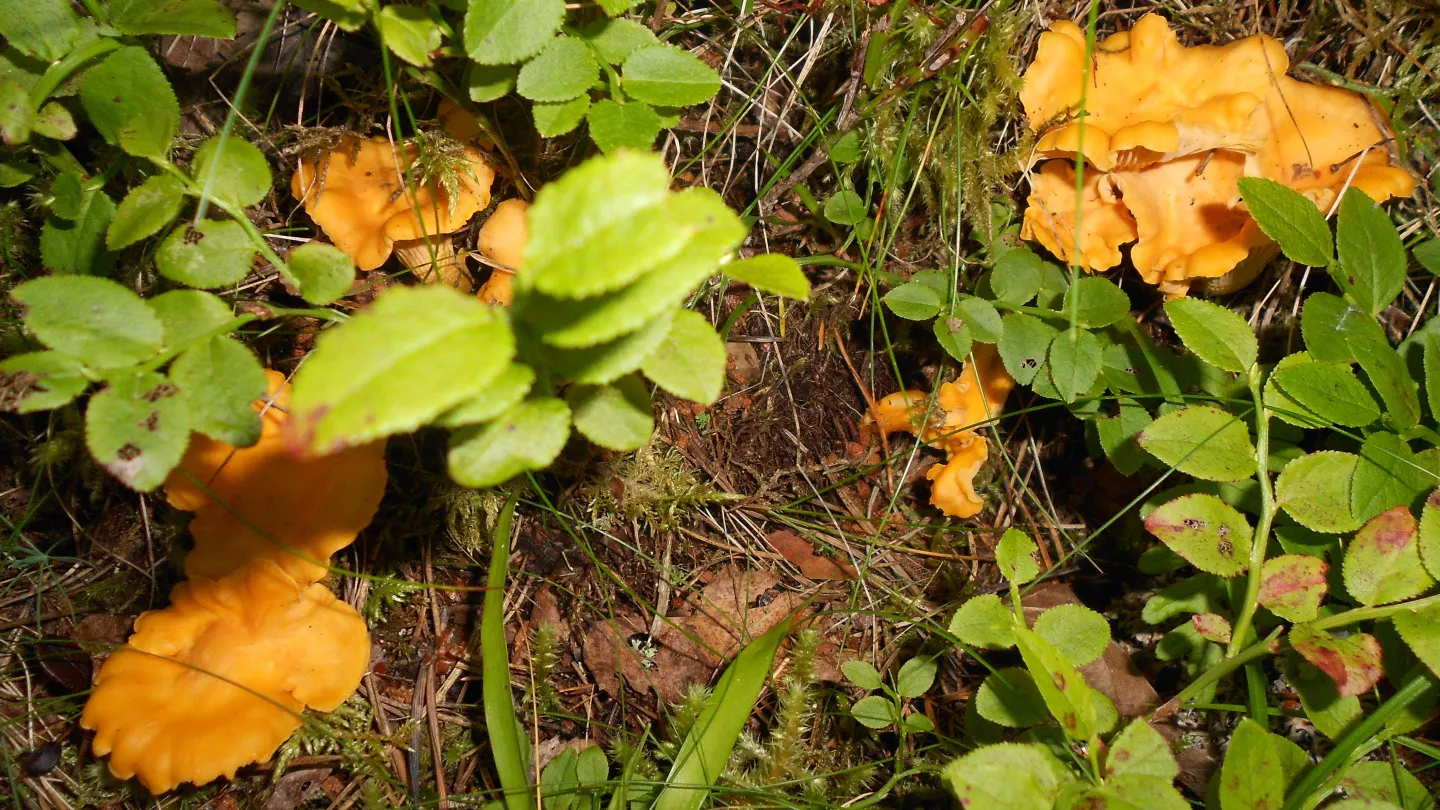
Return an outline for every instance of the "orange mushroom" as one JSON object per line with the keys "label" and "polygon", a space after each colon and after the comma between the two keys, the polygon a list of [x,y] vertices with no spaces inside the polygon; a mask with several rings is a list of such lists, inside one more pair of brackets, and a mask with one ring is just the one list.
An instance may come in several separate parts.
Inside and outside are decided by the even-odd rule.
{"label": "orange mushroom", "polygon": [[96,675],[95,687],[82,713],[81,726],[96,732],[92,750],[99,756],[109,755],[110,772],[122,780],[136,775],[153,794],[167,791],[186,781],[200,785],[222,776],[231,777],[244,764],[266,760],[301,723],[300,712],[308,706],[324,712],[336,709],[356,688],[369,662],[370,646],[365,622],[321,584],[301,585],[271,561],[256,560],[219,579],[196,577],[175,587],[170,607],[141,614],[129,642],[109,657]]}
{"label": "orange mushroom", "polygon": [[1115,197],[1112,185],[1102,182],[1105,175],[1093,169],[1086,172],[1082,196],[1080,251],[1075,251],[1076,221],[1075,189],[1076,173],[1074,165],[1061,159],[1045,163],[1031,176],[1031,191],[1023,218],[1020,238],[1038,241],[1052,253],[1091,271],[1109,270],[1122,261],[1120,247],[1135,240],[1138,234],[1136,221],[1124,204]]}
{"label": "orange mushroom", "polygon": [[330,555],[351,543],[374,516],[387,483],[383,441],[352,447],[324,457],[293,458],[282,433],[289,420],[289,390],[283,375],[267,370],[270,397],[253,405],[263,415],[260,441],[248,448],[238,448],[195,434],[181,463],[164,485],[168,501],[177,508],[197,512],[189,527],[196,546],[184,559],[187,576],[221,577],[255,559],[271,560],[298,582],[309,584],[325,576]]}
{"label": "orange mushroom", "polygon": [[511,199],[500,202],[478,232],[477,251],[493,264],[490,276],[479,292],[479,296],[484,302],[507,307],[513,300],[512,286],[514,273],[521,265],[528,236],[528,226],[526,215],[529,204],[519,199]]}
{"label": "orange mushroom", "polygon": [[332,150],[305,157],[292,177],[291,191],[338,248],[351,257],[362,271],[378,268],[394,252],[406,267],[427,278],[469,291],[473,288],[448,235],[462,228],[477,213],[488,206],[494,173],[474,147],[466,146],[453,195],[436,177],[416,187],[407,186],[405,173],[415,174],[419,148],[414,145],[397,146],[383,138],[359,139],[348,135]]}
{"label": "orange mushroom", "polygon": [[980,427],[998,417],[1015,382],[1005,369],[993,344],[974,344],[972,360],[966,362],[958,380],[940,385],[935,419],[926,420],[927,398],[923,392],[910,390],[893,393],[883,398],[865,420],[885,433],[901,430],[920,436],[924,443],[945,450],[948,462],[931,468],[926,477],[933,482],[930,503],[951,517],[968,518],[979,513],[985,503],[974,490],[974,478],[988,457],[988,442],[979,431]]}

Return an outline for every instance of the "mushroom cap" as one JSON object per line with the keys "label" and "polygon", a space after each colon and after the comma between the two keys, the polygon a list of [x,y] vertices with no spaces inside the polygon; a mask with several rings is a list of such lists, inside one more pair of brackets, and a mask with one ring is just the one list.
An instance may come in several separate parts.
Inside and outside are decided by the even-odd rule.
{"label": "mushroom cap", "polygon": [[973,517],[983,509],[984,502],[974,488],[974,479],[988,457],[987,443],[983,437],[975,436],[951,453],[944,465],[934,465],[927,473],[927,479],[932,482],[930,503],[946,515],[961,518]]}
{"label": "mushroom cap", "polygon": [[521,199],[510,199],[500,202],[481,227],[477,239],[477,250],[484,257],[505,267],[509,271],[492,268],[490,276],[477,295],[487,303],[508,307],[513,302],[513,273],[523,262],[524,249],[528,238],[528,223],[526,215],[529,204]]}
{"label": "mushroom cap", "polygon": [[1031,188],[1020,234],[1023,239],[1039,241],[1054,255],[1092,271],[1103,271],[1117,266],[1122,260],[1120,247],[1136,239],[1138,235],[1135,219],[1122,201],[1116,198],[1103,173],[1093,169],[1086,171],[1082,193],[1082,231],[1079,255],[1074,249],[1076,213],[1075,195],[1076,181],[1075,165],[1063,160],[1053,160],[1045,163],[1030,176]]}
{"label": "mushroom cap", "polygon": [[253,404],[262,414],[261,437],[253,447],[238,448],[195,434],[181,462],[165,484],[167,499],[176,508],[197,512],[189,527],[196,546],[184,559],[187,576],[221,577],[255,559],[271,560],[297,581],[308,584],[326,576],[329,556],[349,544],[372,519],[383,495],[387,479],[383,441],[351,447],[325,457],[292,457],[283,430],[288,421],[289,389],[282,374],[268,370],[269,398]]}
{"label": "mushroom cap", "polygon": [[272,562],[258,560],[219,579],[196,577],[175,587],[169,608],[141,614],[129,642],[109,657],[96,675],[96,684],[84,710],[80,725],[96,732],[93,749],[97,755],[110,755],[109,768],[121,780],[137,775],[150,792],[159,794],[184,782],[201,784],[222,776],[230,777],[244,764],[266,760],[301,723],[299,712],[307,705],[323,711],[334,710],[355,690],[369,662],[370,645],[365,624],[355,611],[319,583],[303,587]]}
{"label": "mushroom cap", "polygon": [[[1290,65],[1282,44],[1269,36],[1257,35],[1220,46],[1183,47],[1163,17],[1152,13],[1142,17],[1129,32],[1119,32],[1098,43],[1091,62],[1092,84],[1085,95],[1084,154],[1088,161],[1105,172],[1118,167],[1138,168],[1151,163],[1218,148],[1253,153],[1262,146],[1271,122],[1260,109],[1275,77],[1283,76]],[[1023,76],[1020,96],[1032,130],[1039,134],[1035,159],[1072,158],[1080,151],[1080,121],[1075,119],[1080,109],[1086,63],[1085,31],[1070,21],[1058,21],[1041,37],[1036,57]]]}
{"label": "mushroom cap", "polygon": [[408,190],[396,149],[400,151],[407,167],[415,160],[419,149],[412,145],[399,147],[382,138],[359,139],[348,135],[332,150],[305,157],[292,177],[291,190],[296,199],[303,201],[306,211],[340,249],[350,256],[361,270],[373,270],[385,262],[397,242],[436,237],[456,231],[488,205],[494,173],[475,147],[464,147],[468,172],[461,172],[459,192],[452,198],[437,181]]}

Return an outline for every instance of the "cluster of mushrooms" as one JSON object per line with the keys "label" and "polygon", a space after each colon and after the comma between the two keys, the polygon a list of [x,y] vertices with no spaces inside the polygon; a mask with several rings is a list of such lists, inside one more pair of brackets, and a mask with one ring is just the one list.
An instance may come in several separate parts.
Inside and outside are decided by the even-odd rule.
{"label": "cluster of mushrooms", "polygon": [[352,542],[377,511],[387,480],[383,441],[354,447],[323,457],[295,458],[286,435],[288,390],[283,374],[268,370],[269,396],[253,404],[261,418],[261,435],[255,446],[239,448],[194,434],[183,460],[164,485],[168,502],[195,515],[189,526],[195,545],[183,562],[188,580],[173,588],[170,606],[141,614],[127,643],[111,654],[99,670],[80,724],[95,731],[93,752],[109,758],[110,772],[124,780],[135,776],[156,795],[185,782],[201,784],[223,776],[232,777],[240,766],[268,759],[300,725],[304,708],[332,711],[354,692],[369,664],[371,647],[364,619],[323,585],[331,555]]}
{"label": "cluster of mushrooms", "polygon": [[[1091,271],[1107,270],[1121,264],[1121,247],[1131,243],[1130,259],[1140,276],[1169,296],[1184,296],[1194,280],[1228,278],[1213,291],[1229,291],[1249,282],[1278,249],[1256,226],[1240,198],[1237,182],[1242,177],[1268,178],[1300,192],[1328,214],[1345,187],[1360,189],[1377,202],[1413,193],[1415,177],[1391,163],[1392,128],[1377,109],[1356,92],[1305,83],[1285,76],[1290,63],[1281,42],[1261,34],[1220,46],[1183,47],[1162,16],[1147,13],[1132,28],[1099,41],[1087,65],[1085,32],[1069,20],[1056,22],[1041,36],[1036,58],[1025,73],[1020,96],[1031,128],[1038,137],[1030,164],[1031,189],[1021,235],[1039,242],[1061,259]],[[1076,160],[1084,155],[1083,198],[1076,200]],[[1076,208],[1082,211],[1077,247]]]}

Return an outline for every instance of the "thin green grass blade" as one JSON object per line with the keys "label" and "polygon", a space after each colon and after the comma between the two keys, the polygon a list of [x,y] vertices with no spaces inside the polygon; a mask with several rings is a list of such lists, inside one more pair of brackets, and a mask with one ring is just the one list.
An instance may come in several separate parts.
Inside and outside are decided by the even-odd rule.
{"label": "thin green grass blade", "polygon": [[655,810],[699,810],[728,761],[739,735],[757,700],[780,643],[790,630],[791,622],[785,621],[756,639],[740,652],[722,676],[695,725],[685,740],[654,806]]}
{"label": "thin green grass blade", "polygon": [[498,519],[493,537],[493,551],[488,576],[481,627],[482,683],[484,713],[488,737],[503,792],[506,810],[533,810],[534,806],[520,735],[520,724],[514,708],[514,698],[509,680],[509,657],[504,630],[504,597],[513,518],[519,493],[510,496]]}

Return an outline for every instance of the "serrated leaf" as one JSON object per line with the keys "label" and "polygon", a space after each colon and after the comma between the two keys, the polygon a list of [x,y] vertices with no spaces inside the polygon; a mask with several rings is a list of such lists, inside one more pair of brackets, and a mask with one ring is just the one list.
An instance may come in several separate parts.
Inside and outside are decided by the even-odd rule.
{"label": "serrated leaf", "polygon": [[188,410],[178,388],[158,373],[143,372],[113,379],[107,387],[91,398],[86,410],[85,428],[86,444],[95,460],[116,478],[137,491],[148,492],[159,486],[182,457],[189,440],[190,430]]}
{"label": "serrated leaf", "polygon": [[1360,189],[1352,187],[1346,192],[1339,205],[1336,241],[1339,259],[1336,280],[1349,299],[1362,310],[1375,315],[1388,306],[1404,287],[1407,263],[1403,245],[1388,215]]}
{"label": "serrated leaf", "polygon": [[469,0],[464,27],[464,46],[470,57],[479,65],[502,65],[518,63],[541,51],[560,27],[565,15],[565,0]]}
{"label": "serrated leaf", "polygon": [[1046,611],[1035,621],[1033,629],[1035,633],[1044,638],[1072,664],[1077,667],[1084,666],[1098,659],[1104,652],[1110,641],[1110,630],[1107,620],[1097,612],[1079,604],[1061,604]]}
{"label": "serrated leaf", "polygon": [[1425,567],[1432,576],[1440,580],[1440,490],[1435,490],[1428,496],[1423,507],[1419,527],[1419,548]]}
{"label": "serrated leaf", "polygon": [[0,33],[10,46],[28,56],[50,63],[62,59],[77,46],[81,33],[78,19],[66,0],[26,0],[26,2],[8,2],[0,5]]}
{"label": "serrated leaf", "polygon": [[[321,334],[315,349],[295,377],[291,416],[306,446],[322,453],[416,428],[479,393],[507,368],[514,353],[514,338],[503,314],[449,287],[432,285],[423,287],[392,287],[377,297],[372,308]],[[570,414],[561,402],[566,426]]]}
{"label": "serrated leaf", "polygon": [[1024,728],[1043,724],[1049,720],[1048,710],[1041,694],[1029,672],[1021,668],[1004,668],[993,672],[985,678],[974,698],[976,711],[987,720],[1000,725],[1013,728]]}
{"label": "serrated leaf", "polygon": [[1199,570],[1225,577],[1236,576],[1248,570],[1250,553],[1253,546],[1253,530],[1244,515],[1216,496],[1204,493],[1194,493],[1171,500],[1152,512],[1145,520],[1145,528]]}
{"label": "serrated leaf", "polygon": [[1381,665],[1381,648],[1375,637],[1364,633],[1353,633],[1343,638],[1312,628],[1309,624],[1301,623],[1291,629],[1288,638],[1291,647],[1307,661],[1333,679],[1340,696],[1358,696],[1369,692],[1384,674]]}
{"label": "serrated leaf", "polygon": [[997,344],[997,348],[1007,371],[1020,385],[1030,385],[1044,365],[1049,347],[1058,332],[1055,328],[1035,317],[1019,313],[1009,313],[1002,318],[1002,334]]}
{"label": "serrated leaf", "polygon": [[404,61],[418,67],[428,67],[433,62],[431,54],[443,46],[444,36],[440,25],[422,6],[386,5],[376,17],[376,25],[383,44]]}
{"label": "serrated leaf", "polygon": [[1066,402],[1074,402],[1078,396],[1089,391],[1099,376],[1103,360],[1103,348],[1095,335],[1087,331],[1081,330],[1074,333],[1060,332],[1052,342],[1049,353],[1049,367],[1051,378],[1060,397]]}
{"label": "serrated leaf", "polygon": [[1122,475],[1133,475],[1145,464],[1146,456],[1136,440],[1142,431],[1151,423],[1152,419],[1148,411],[1132,401],[1122,399],[1118,416],[1096,418],[1095,422],[1099,441],[1106,456]]}
{"label": "serrated leaf", "polygon": [[446,465],[452,478],[463,486],[481,488],[496,486],[519,474],[545,468],[559,455],[570,435],[571,413],[564,401],[550,396],[521,402],[485,426],[464,428],[452,436]]}
{"label": "serrated leaf", "polygon": [[1227,618],[1213,612],[1191,615],[1191,624],[1201,637],[1216,644],[1229,644],[1231,640],[1233,629]]}
{"label": "serrated leaf", "polygon": [[949,632],[971,647],[1000,650],[1013,646],[1013,630],[1016,620],[1014,615],[995,594],[982,594],[968,600],[957,610],[948,627]]}
{"label": "serrated leaf", "polygon": [[886,698],[876,695],[872,695],[859,699],[851,708],[851,714],[856,721],[869,728],[876,729],[886,728],[894,724],[897,719],[895,706]]}
{"label": "serrated leaf", "polygon": [[1350,496],[1351,482],[1359,457],[1352,454],[1335,451],[1321,451],[1293,459],[1283,468],[1276,482],[1275,489],[1276,504],[1298,523],[1311,530],[1329,534],[1352,531],[1363,523],[1352,514]]}
{"label": "serrated leaf", "polygon": [[1221,810],[1279,810],[1283,804],[1286,785],[1280,758],[1270,735],[1260,724],[1249,718],[1243,718],[1234,733],[1221,768],[1219,792]]}
{"label": "serrated leaf", "polygon": [[649,28],[637,20],[626,18],[600,20],[581,28],[580,35],[608,64],[619,65],[638,48],[646,46],[659,44],[659,40]]}
{"label": "serrated leaf", "polygon": [[662,128],[661,119],[652,107],[640,102],[630,102],[622,105],[612,100],[606,99],[594,103],[586,115],[592,140],[607,154],[623,148],[649,149]]}
{"label": "serrated leaf", "polygon": [[1306,716],[1322,734],[1333,739],[1338,738],[1363,714],[1359,699],[1353,696],[1341,696],[1336,689],[1334,681],[1312,665],[1297,656],[1288,656],[1288,665],[1285,669],[1285,676],[1297,693]]}
{"label": "serrated leaf", "polygon": [[192,177],[201,187],[203,193],[209,197],[240,208],[253,205],[263,200],[270,190],[271,176],[265,156],[254,144],[234,136],[225,139],[222,147],[220,135],[207,140],[196,152],[191,170]]}
{"label": "serrated leaf", "polygon": [[1435,810],[1435,799],[1431,792],[1413,775],[1402,767],[1398,768],[1387,761],[1367,761],[1355,763],[1344,774],[1338,786],[1359,806],[1347,808],[1343,807],[1344,801],[1327,806],[1327,810],[1402,810]]}
{"label": "serrated leaf", "polygon": [[1066,736],[1075,740],[1088,740],[1099,730],[1094,693],[1081,676],[1059,651],[1033,631],[1017,627],[1015,631],[1017,645],[1027,668],[1030,672],[1051,714],[1059,723]]}
{"label": "serrated leaf", "polygon": [[936,317],[932,324],[932,329],[939,344],[952,359],[962,363],[969,359],[969,355],[973,346],[973,339],[970,329],[962,319],[951,317]]}
{"label": "serrated leaf", "polygon": [[1019,307],[1029,302],[1040,290],[1045,262],[1030,249],[1022,246],[1005,252],[997,258],[989,280],[996,299]]}
{"label": "serrated leaf", "polygon": [[1005,531],[995,548],[995,561],[1003,576],[1012,584],[1017,585],[1029,582],[1039,575],[1038,549],[1033,540],[1025,532],[1011,528]]}
{"label": "serrated leaf", "polygon": [[1142,718],[1133,721],[1112,741],[1106,760],[1104,775],[1106,781],[1144,775],[1168,782],[1178,775],[1180,770],[1170,750],[1169,743]]}
{"label": "serrated leaf", "polygon": [[886,305],[894,314],[907,320],[918,321],[927,320],[937,316],[944,302],[940,295],[929,285],[912,281],[893,288],[883,298]]}
{"label": "serrated leaf", "polygon": [[39,351],[11,356],[0,362],[0,412],[28,413],[57,408],[67,404],[85,391],[90,382],[79,361],[58,351]]}
{"label": "serrated leaf", "polygon": [[1351,512],[1357,519],[1365,521],[1394,506],[1411,504],[1428,486],[1435,484],[1435,479],[1422,468],[1406,442],[1394,434],[1377,432],[1366,438],[1360,452],[1360,457],[1351,481]]}
{"label": "serrated leaf", "polygon": [[1431,607],[1423,610],[1401,612],[1392,617],[1393,624],[1405,643],[1420,661],[1436,674],[1440,676],[1440,607]]}
{"label": "serrated leaf", "polygon": [[1267,559],[1262,568],[1258,601],[1260,605],[1283,619],[1293,622],[1311,621],[1317,617],[1319,608],[1328,591],[1328,566],[1324,560],[1304,554],[1286,554]]}
{"label": "serrated leaf", "polygon": [[250,406],[253,401],[265,395],[267,386],[264,370],[253,353],[234,339],[217,335],[181,354],[170,367],[169,377],[179,388],[190,417],[190,428],[211,438],[238,447],[250,447],[259,439],[261,426],[259,414]]}
{"label": "serrated leaf", "polygon": [[1322,268],[1329,264],[1333,255],[1333,245],[1329,228],[1324,217],[1312,201],[1299,193],[1277,182],[1263,178],[1247,177],[1237,181],[1243,200],[1262,231],[1279,244],[1286,257],[1300,264]]}
{"label": "serrated leaf", "polygon": [[213,289],[231,286],[244,279],[250,272],[256,249],[245,230],[239,223],[232,220],[203,219],[197,224],[183,223],[161,242],[155,253],[156,267],[163,276],[177,282],[201,289]]}
{"label": "serrated leaf", "polygon": [[991,810],[1036,810],[1053,807],[1062,785],[1074,779],[1047,748],[1039,744],[999,743],[981,747],[953,761],[944,768],[941,774],[942,783],[959,799],[962,807]]}
{"label": "serrated leaf", "polygon": [[112,250],[119,250],[157,233],[172,222],[178,216],[184,196],[184,187],[178,179],[164,174],[152,176],[131,190],[118,206],[106,232],[106,246]]}
{"label": "serrated leaf", "polygon": [[1255,473],[1255,448],[1251,442],[1246,424],[1235,416],[1212,406],[1197,404],[1160,416],[1141,432],[1137,440],[1142,447],[1163,462],[1197,478],[1214,481],[1241,481]]}
{"label": "serrated leaf", "polygon": [[871,663],[856,659],[845,661],[840,665],[840,669],[845,678],[855,685],[867,690],[876,690],[882,688],[882,678],[877,669]]}
{"label": "serrated leaf", "polygon": [[982,298],[975,296],[964,296],[956,303],[955,313],[964,320],[976,340],[983,343],[995,344],[1000,341],[1005,328],[1003,319],[992,303]]}
{"label": "serrated leaf", "polygon": [[905,661],[896,675],[896,693],[903,698],[919,698],[933,685],[938,669],[937,661],[931,656],[921,655]]}
{"label": "serrated leaf", "polygon": [[755,289],[799,300],[807,300],[810,294],[811,285],[799,264],[792,257],[774,253],[767,253],[728,263],[723,268],[723,272],[733,279],[749,285]]}
{"label": "serrated leaf", "polygon": [[1307,350],[1315,360],[1322,362],[1343,363],[1353,362],[1354,354],[1347,341],[1352,337],[1379,344],[1386,344],[1386,335],[1373,316],[1352,307],[1343,298],[1327,293],[1314,293],[1305,299],[1301,320],[1301,327]]}
{"label": "serrated leaf", "polygon": [[491,421],[523,401],[532,388],[535,380],[535,373],[531,368],[519,363],[513,363],[488,386],[475,396],[443,414],[434,423],[442,427],[455,428]]}
{"label": "serrated leaf", "polygon": [[233,319],[231,307],[215,295],[197,290],[181,289],[166,292],[149,299],[145,302],[158,318],[163,326],[163,342],[166,347],[174,347],[218,328]]}
{"label": "serrated leaf", "polygon": [[116,213],[115,203],[99,188],[85,190],[72,220],[67,221],[53,215],[46,218],[40,238],[41,258],[46,269],[59,274],[101,274],[107,270],[115,258],[106,252],[104,244],[106,232]]}
{"label": "serrated leaf", "polygon": [[15,78],[10,76],[0,76],[0,143],[10,146],[17,146],[28,142],[35,123],[35,114],[28,89]]}
{"label": "serrated leaf", "polygon": [[26,307],[24,325],[45,345],[69,355],[88,365],[101,369],[124,367],[154,356],[161,348],[163,329],[159,320],[138,295],[109,279],[81,276],[51,276],[26,282],[13,289],[10,297]]}
{"label": "serrated leaf", "polygon": [[350,290],[355,278],[355,264],[347,254],[332,245],[312,241],[301,245],[292,250],[287,260],[290,271],[299,282],[301,295],[307,302],[319,306],[329,304],[342,297]]}
{"label": "serrated leaf", "polygon": [[1440,238],[1430,238],[1425,241],[1414,246],[1411,250],[1411,254],[1419,265],[1432,274],[1440,276]]}
{"label": "serrated leaf", "polygon": [[1207,363],[1222,370],[1240,373],[1248,371],[1255,362],[1258,354],[1258,342],[1250,327],[1240,315],[1224,307],[1195,298],[1180,298],[1167,301],[1164,306],[1174,328],[1186,347]]}
{"label": "serrated leaf", "polygon": [[539,54],[524,64],[519,73],[516,88],[519,94],[534,101],[555,103],[570,100],[586,92],[594,83],[599,73],[599,66],[589,48],[579,38],[563,35],[549,40]]}
{"label": "serrated leaf", "polygon": [[1412,379],[1405,363],[1398,353],[1386,343],[1351,336],[1347,342],[1355,358],[1359,363],[1371,385],[1379,395],[1385,406],[1385,414],[1390,423],[1401,431],[1419,423],[1420,409],[1417,383]]}
{"label": "serrated leaf", "polygon": [[1418,546],[1419,524],[1406,506],[1398,506],[1381,513],[1368,521],[1349,544],[1344,558],[1343,573],[1346,591],[1363,605],[1370,606],[1392,603],[1415,597],[1435,583],[1423,567]]}
{"label": "serrated leaf", "polygon": [[1266,378],[1262,392],[1262,401],[1275,417],[1288,424],[1304,428],[1320,428],[1329,426],[1331,423],[1310,411],[1291,398],[1277,383],[1275,374],[1282,370],[1294,367],[1319,362],[1306,352],[1297,352],[1283,358],[1270,372]]}
{"label": "serrated leaf", "polygon": [[589,95],[582,95],[574,99],[556,104],[534,103],[531,109],[533,118],[538,134],[548,138],[565,134],[575,129],[585,118],[591,106],[591,101]]}
{"label": "serrated leaf", "polygon": [[290,2],[300,8],[314,13],[323,19],[330,21],[343,30],[353,32],[359,29],[369,17],[374,8],[375,0],[290,0]]}
{"label": "serrated leaf", "polygon": [[78,133],[78,128],[69,109],[57,101],[49,101],[36,114],[34,120],[34,131],[40,135],[58,140],[67,141],[75,138]]}
{"label": "serrated leaf", "polygon": [[[514,89],[518,74],[518,69],[510,65],[485,66],[472,63],[466,75],[467,94],[472,101],[482,103],[494,101],[506,96]],[[587,95],[574,100],[582,103],[580,115],[576,116],[564,131],[568,131],[578,124],[582,117],[584,108],[588,108],[589,99]],[[548,133],[541,131],[542,136],[547,137],[562,133]],[[566,107],[567,105],[555,105],[557,109]],[[576,106],[572,101],[568,106]],[[539,124],[537,113],[537,129]]]}
{"label": "serrated leaf", "polygon": [[1366,388],[1347,366],[1311,361],[1276,369],[1273,378],[1284,394],[1300,405],[1331,423],[1352,427],[1367,426],[1379,418],[1380,410]]}
{"label": "serrated leaf", "polygon": [[80,88],[80,98],[92,124],[107,142],[120,147],[129,154],[161,160],[166,159],[170,144],[178,131],[180,120],[178,102],[163,72],[143,48],[131,46],[114,51],[98,64],[85,72]]}
{"label": "serrated leaf", "polygon": [[48,208],[51,215],[71,222],[79,215],[86,191],[82,186],[79,175],[69,172],[64,172],[56,176],[51,182],[48,189]]}
{"label": "serrated leaf", "polygon": [[593,386],[575,385],[566,389],[565,398],[571,410],[575,429],[599,446],[618,451],[630,451],[642,447],[649,441],[654,429],[654,423],[648,386],[638,377],[631,375],[622,378],[609,385]]}
{"label": "serrated leaf", "polygon": [[[1114,323],[1129,314],[1130,304],[1128,295],[1107,279],[1094,276],[1083,276],[1065,293],[1063,306],[1068,313],[1070,306],[1078,306],[1076,314],[1078,326],[1091,328],[1100,328]],[[1078,297],[1078,305],[1071,301]]]}
{"label": "serrated leaf", "polygon": [[162,35],[186,35],[228,39],[233,39],[236,33],[235,13],[224,8],[217,0],[112,0],[107,7],[107,14],[111,25],[124,34],[135,35],[157,34]]}
{"label": "serrated leaf", "polygon": [[668,334],[660,344],[640,365],[640,370],[660,387],[675,396],[704,404],[714,403],[723,388],[726,353],[724,345],[715,330],[703,316],[691,310],[682,310],[676,312]]}
{"label": "serrated leaf", "polygon": [[1177,616],[1196,613],[1212,612],[1220,608],[1223,591],[1221,580],[1211,574],[1199,574],[1162,589],[1147,601],[1142,611],[1142,620],[1149,624],[1161,624]]}
{"label": "serrated leaf", "polygon": [[717,73],[692,53],[669,44],[657,44],[636,48],[624,60],[621,71],[621,86],[626,94],[636,99],[653,105],[679,107],[702,103],[712,98],[720,90],[721,80]]}
{"label": "serrated leaf", "polygon": [[535,362],[547,364],[553,373],[573,383],[599,385],[609,383],[640,368],[643,362],[662,345],[670,331],[675,316],[675,312],[664,312],[639,329],[607,343],[581,349],[564,349],[542,348]]}

